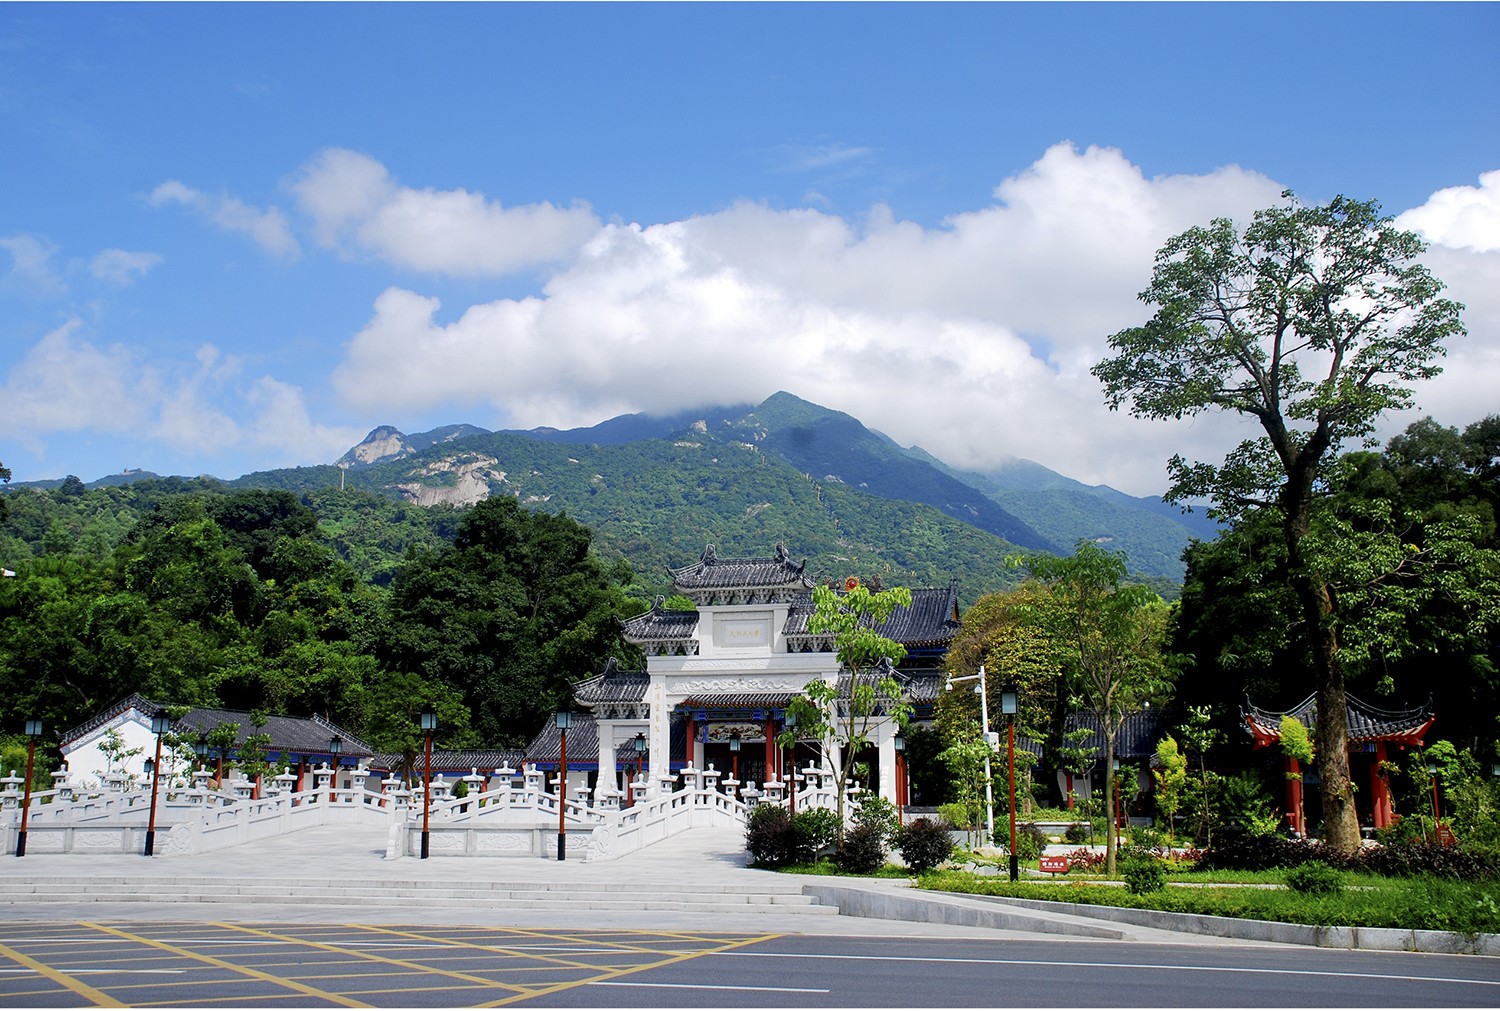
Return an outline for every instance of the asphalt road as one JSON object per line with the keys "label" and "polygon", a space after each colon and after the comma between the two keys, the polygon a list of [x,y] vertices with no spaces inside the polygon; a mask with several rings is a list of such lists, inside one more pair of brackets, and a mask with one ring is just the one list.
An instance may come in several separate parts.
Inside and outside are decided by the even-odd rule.
{"label": "asphalt road", "polygon": [[1101,1007],[1492,1007],[1500,1005],[1500,959],[1265,946],[1019,939],[927,938],[421,925],[191,922],[13,923],[0,930],[0,1007],[474,1007],[516,1005],[532,1007]]}

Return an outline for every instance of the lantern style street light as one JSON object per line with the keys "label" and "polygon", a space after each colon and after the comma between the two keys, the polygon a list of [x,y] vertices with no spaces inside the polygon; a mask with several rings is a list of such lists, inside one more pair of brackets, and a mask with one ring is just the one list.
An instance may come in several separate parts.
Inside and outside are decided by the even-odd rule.
{"label": "lantern style street light", "polygon": [[990,730],[985,667],[981,664],[977,674],[957,677],[950,672],[946,679],[945,690],[951,690],[955,684],[978,680],[978,684],[974,691],[981,697],[982,734],[986,745],[985,756],[986,824],[988,841],[992,842],[994,833],[993,814],[993,800],[991,756],[998,743],[998,735],[992,734]]}
{"label": "lantern style street light", "polygon": [[555,722],[561,737],[558,803],[559,821],[557,851],[559,861],[564,861],[566,857],[565,810],[567,783],[567,732],[572,722],[572,713],[565,711],[560,711],[555,714]]}
{"label": "lantern style street light", "polygon": [[432,738],[437,726],[437,717],[430,708],[424,710],[420,717],[420,728],[424,734],[423,816],[420,849],[420,858],[426,860],[429,856],[430,835],[429,829],[431,782],[431,762]]}
{"label": "lantern style street light", "polygon": [[1434,839],[1440,839],[1441,835],[1439,830],[1440,814],[1437,773],[1438,769],[1437,762],[1429,761],[1427,767],[1429,773],[1432,791],[1432,798],[1434,821]]}
{"label": "lantern style street light", "polygon": [[1009,863],[1010,881],[1017,881],[1019,874],[1017,842],[1015,768],[1015,724],[1018,711],[1018,692],[1015,684],[1007,684],[1001,689],[1001,712],[1007,717],[1008,729],[1009,832],[1010,844]]}
{"label": "lantern style street light", "polygon": [[26,777],[20,829],[17,839],[16,857],[25,856],[31,786],[34,764],[34,754],[36,738],[42,734],[42,720],[28,719],[25,722],[25,733],[29,740]]}
{"label": "lantern style street light", "polygon": [[156,737],[155,757],[151,771],[152,788],[147,832],[145,838],[144,855],[150,857],[154,855],[154,840],[159,778],[156,772],[161,763],[162,737],[168,730],[170,721],[165,712],[160,710],[152,717],[151,731]]}
{"label": "lantern style street light", "polygon": [[732,758],[732,773],[731,778],[738,782],[738,770],[739,756],[741,748],[741,736],[736,732],[730,735],[729,740],[729,747]]}

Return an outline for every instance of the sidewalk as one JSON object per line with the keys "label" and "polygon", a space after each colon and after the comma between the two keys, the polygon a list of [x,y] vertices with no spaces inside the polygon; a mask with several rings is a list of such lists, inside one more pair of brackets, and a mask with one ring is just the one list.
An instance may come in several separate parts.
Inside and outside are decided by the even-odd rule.
{"label": "sidewalk", "polygon": [[[671,929],[739,932],[1012,939],[1039,936],[1180,943],[1241,944],[1248,942],[1003,905],[988,900],[919,892],[902,880],[796,876],[748,868],[741,830],[694,830],[610,862],[530,858],[447,858],[385,860],[385,830],[325,827],[204,855],[147,858],[135,855],[29,854],[24,858],[5,857],[0,909],[8,919],[53,921],[228,920],[257,923],[342,921],[492,926]],[[285,901],[249,894],[285,888]],[[692,908],[717,897],[727,900],[723,906]],[[750,907],[743,904],[752,896],[771,904]],[[155,902],[115,896],[155,895]]]}

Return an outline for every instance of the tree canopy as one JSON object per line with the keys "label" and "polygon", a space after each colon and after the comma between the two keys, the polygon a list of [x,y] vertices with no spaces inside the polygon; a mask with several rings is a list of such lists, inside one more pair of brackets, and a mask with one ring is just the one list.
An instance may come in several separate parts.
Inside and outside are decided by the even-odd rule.
{"label": "tree canopy", "polygon": [[1151,284],[1139,297],[1155,310],[1146,324],[1121,330],[1109,339],[1115,353],[1095,366],[1110,405],[1146,418],[1179,419],[1215,409],[1247,416],[1259,424],[1261,435],[1241,442],[1219,464],[1171,459],[1169,500],[1210,500],[1211,514],[1228,521],[1261,509],[1277,515],[1319,699],[1318,752],[1326,838],[1335,848],[1352,849],[1360,843],[1347,762],[1345,679],[1340,653],[1339,620],[1324,554],[1312,551],[1313,502],[1326,491],[1326,464],[1346,441],[1368,436],[1383,413],[1412,405],[1411,383],[1437,375],[1445,342],[1464,333],[1459,304],[1440,296],[1444,285],[1416,260],[1426,248],[1417,235],[1397,229],[1374,202],[1338,197],[1323,206],[1304,206],[1287,193],[1285,205],[1259,211],[1243,231],[1224,218],[1172,237],[1157,254]]}

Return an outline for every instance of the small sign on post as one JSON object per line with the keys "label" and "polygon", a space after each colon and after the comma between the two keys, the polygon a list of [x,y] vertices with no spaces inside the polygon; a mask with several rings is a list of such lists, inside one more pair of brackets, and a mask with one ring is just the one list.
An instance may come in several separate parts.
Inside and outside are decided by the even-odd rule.
{"label": "small sign on post", "polygon": [[1070,859],[1066,856],[1041,856],[1039,863],[1040,871],[1054,874],[1067,873],[1070,868]]}

